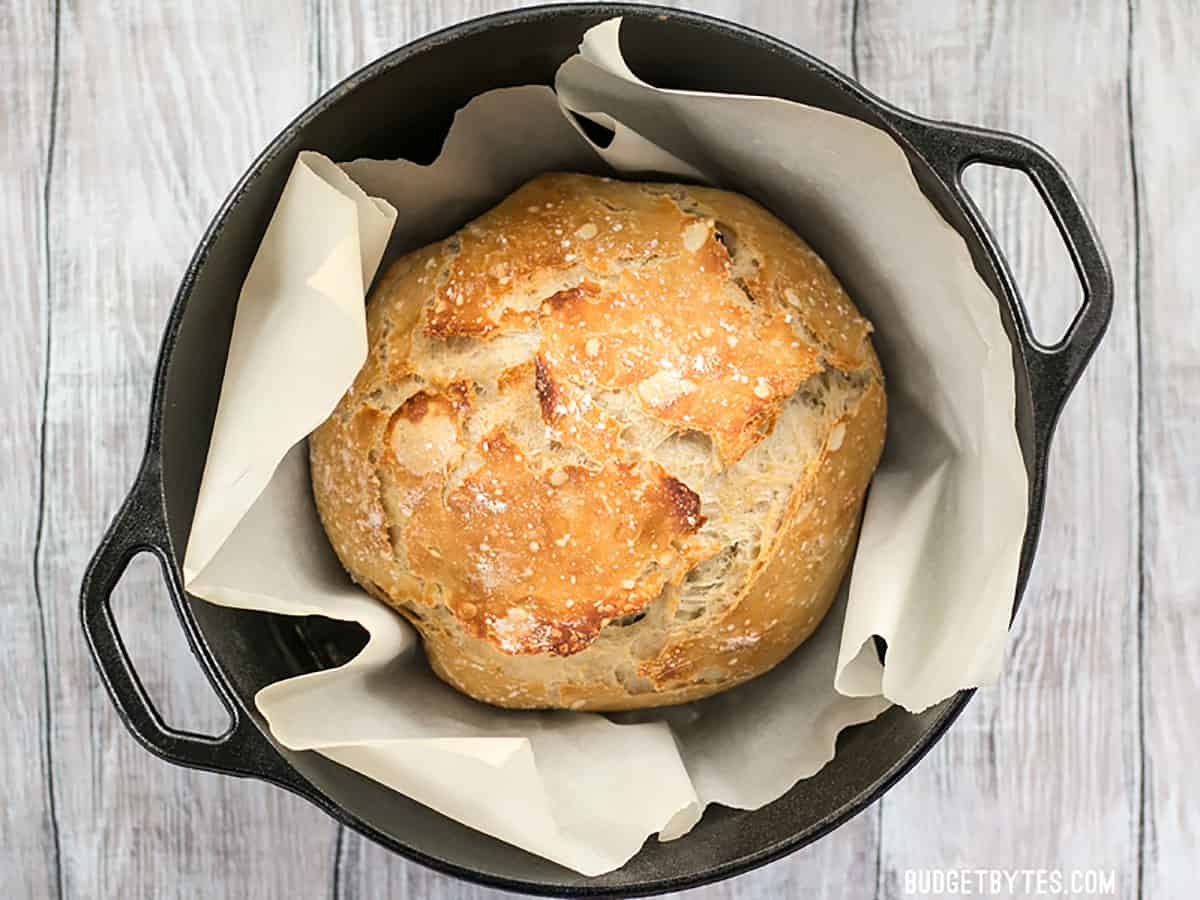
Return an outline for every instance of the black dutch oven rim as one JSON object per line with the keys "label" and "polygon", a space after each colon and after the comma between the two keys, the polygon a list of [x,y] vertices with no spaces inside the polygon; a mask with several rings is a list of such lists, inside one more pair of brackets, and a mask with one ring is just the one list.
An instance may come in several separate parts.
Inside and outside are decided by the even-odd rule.
{"label": "black dutch oven rim", "polygon": [[[911,156],[921,158],[957,201],[1004,295],[998,299],[1012,311],[1014,363],[1026,369],[1032,400],[1032,448],[1025,452],[1029,477],[1029,507],[1013,613],[1021,602],[1040,532],[1050,440],[1061,409],[1108,327],[1113,301],[1112,273],[1091,221],[1059,164],[1037,145],[1015,135],[916,116],[876,96],[850,78],[810,54],[748,27],[702,14],[663,7],[614,3],[544,5],[497,13],[455,24],[409,43],[369,63],[327,91],[284,128],[253,161],[215,213],[187,267],[168,318],[155,371],[146,449],[135,482],[88,565],[81,587],[81,617],[84,631],[103,681],[127,727],[146,749],[174,764],[269,781],[304,797],[341,823],[402,856],[449,875],[491,887],[550,896],[633,896],[682,890],[738,875],[788,854],[825,835],[875,802],[929,751],[961,713],[975,692],[967,689],[945,703],[939,717],[912,748],[856,800],[807,829],[736,860],[695,873],[616,888],[568,887],[492,876],[431,857],[370,826],[317,790],[280,756],[217,664],[189,607],[167,523],[162,473],[161,432],[168,366],[193,284],[228,216],[268,162],[278,155],[300,129],[361,85],[417,55],[476,32],[549,16],[666,18],[721,32],[761,52],[776,54],[805,67],[877,114],[880,126]],[[1083,288],[1083,303],[1061,340],[1049,347],[1036,341],[1006,260],[991,231],[960,182],[961,171],[978,162],[1022,171],[1033,182],[1057,225]],[[131,559],[142,551],[156,555],[190,646],[232,721],[223,735],[207,736],[172,728],[163,721],[141,683],[116,628],[108,599]]]}

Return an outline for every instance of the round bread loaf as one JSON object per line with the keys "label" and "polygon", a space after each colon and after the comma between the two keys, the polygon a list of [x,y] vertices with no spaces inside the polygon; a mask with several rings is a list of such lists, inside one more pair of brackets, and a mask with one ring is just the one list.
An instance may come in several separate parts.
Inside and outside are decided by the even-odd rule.
{"label": "round bread loaf", "polygon": [[886,410],[881,369],[868,337],[872,330],[819,257],[778,219],[742,195],[706,188],[551,173],[535,179],[451,237],[403,256],[380,278],[367,307],[369,358],[332,415],[310,437],[312,481],[320,516],[334,548],[355,582],[403,614],[420,631],[429,660],[440,678],[474,698],[504,707],[617,710],[685,702],[724,690],[771,669],[813,632],[830,606],[849,562],[866,489],[883,445]]}

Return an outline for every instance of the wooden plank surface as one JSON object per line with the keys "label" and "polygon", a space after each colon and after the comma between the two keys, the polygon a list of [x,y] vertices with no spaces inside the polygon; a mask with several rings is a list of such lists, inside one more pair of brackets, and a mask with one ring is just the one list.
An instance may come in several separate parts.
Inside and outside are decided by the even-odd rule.
{"label": "wooden plank surface", "polygon": [[[4,407],[0,491],[6,509],[0,569],[9,590],[0,606],[0,650],[8,673],[0,763],[5,789],[0,821],[0,877],[15,897],[499,897],[500,893],[457,883],[381,851],[290,795],[264,785],[173,768],[142,751],[120,724],[94,673],[76,623],[76,596],[83,565],[136,470],[158,337],[178,279],[210,215],[257,150],[320,90],[387,50],[455,21],[523,4],[493,0],[292,0],[274,4],[20,1],[0,7],[0,150],[4,174],[0,276],[17,340],[0,361]],[[1118,299],[1111,332],[1064,416],[1055,444],[1040,557],[1012,638],[1003,684],[981,694],[932,755],[878,805],[812,847],[748,876],[686,894],[696,898],[904,897],[903,874],[913,868],[1095,868],[1115,872],[1119,896],[1188,897],[1199,890],[1196,795],[1200,782],[1185,756],[1200,737],[1195,707],[1200,671],[1189,643],[1200,613],[1197,459],[1200,454],[1200,298],[1188,268],[1200,222],[1194,117],[1200,12],[1193,3],[1112,4],[985,0],[970,5],[868,0],[709,0],[686,5],[767,31],[858,74],[870,89],[917,112],[1017,131],[1045,145],[1071,172],[1112,257]],[[153,694],[173,724],[216,730],[221,720],[181,641],[153,566],[138,564],[122,583],[117,612]],[[1031,192],[988,170],[967,179],[1015,266],[1039,327],[1065,322],[1079,295],[1062,250]]]}
{"label": "wooden plank surface", "polygon": [[0,204],[0,296],[6,297],[5,314],[12,335],[0,360],[0,507],[7,514],[0,532],[0,582],[6,587],[0,601],[0,653],[7,676],[0,700],[0,776],[4,801],[0,806],[0,873],[15,896],[50,896],[56,891],[59,850],[54,816],[49,800],[53,777],[48,750],[47,685],[43,649],[47,640],[45,605],[54,601],[34,579],[34,560],[40,528],[40,429],[45,382],[47,271],[44,194],[49,171],[55,70],[53,6],[40,0],[0,6],[0,59],[5,67],[0,78],[0,169],[3,185]]}
{"label": "wooden plank surface", "polygon": [[1142,680],[1141,691],[1143,805],[1140,811],[1141,889],[1143,897],[1195,897],[1200,876],[1200,813],[1194,749],[1200,745],[1200,654],[1195,643],[1200,634],[1200,478],[1200,287],[1194,275],[1194,254],[1200,231],[1200,194],[1192,184],[1200,167],[1200,144],[1186,124],[1200,104],[1200,86],[1195,73],[1196,49],[1200,44],[1200,7],[1195,2],[1166,6],[1135,2],[1133,17],[1130,120],[1134,138],[1132,158],[1138,174],[1137,292],[1140,303],[1141,424],[1139,446],[1143,484],[1141,507],[1144,535],[1141,593]]}

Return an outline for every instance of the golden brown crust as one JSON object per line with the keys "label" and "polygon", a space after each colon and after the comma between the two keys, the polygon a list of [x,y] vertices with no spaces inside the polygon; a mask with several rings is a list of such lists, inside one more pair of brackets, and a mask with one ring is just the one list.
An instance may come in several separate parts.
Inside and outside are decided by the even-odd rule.
{"label": "golden brown crust", "polygon": [[[616,711],[688,702],[737,685],[769,670],[784,659],[817,628],[834,599],[853,551],[863,499],[862,487],[874,470],[883,438],[885,399],[880,383],[870,386],[856,407],[838,419],[843,430],[837,447],[827,438],[816,461],[797,486],[784,526],[761,566],[723,617],[710,628],[668,643],[641,664],[641,673],[653,683],[653,691],[630,693],[622,683],[595,682],[562,685],[552,692],[534,680],[515,685],[492,646],[482,641],[425,644],[438,676],[473,696],[498,705],[532,708],[554,706],[583,710]],[[704,678],[719,671],[723,676],[719,682]]]}
{"label": "golden brown crust", "polygon": [[[758,306],[742,296],[729,275],[730,259],[710,229],[695,254],[684,250],[651,266],[621,271],[611,288],[559,292],[543,309],[539,324],[545,343],[545,354],[562,378],[610,390],[635,390],[643,406],[664,422],[712,435],[725,462],[734,462],[768,433],[780,406],[808,377],[822,370],[819,350],[795,336],[782,309]],[[679,223],[684,230],[692,226],[685,221]]]}
{"label": "golden brown crust", "polygon": [[569,464],[544,473],[502,432],[493,432],[482,441],[483,464],[452,491],[426,494],[413,513],[405,547],[410,568],[419,577],[442,586],[442,599],[468,634],[488,640],[504,653],[550,653],[565,657],[586,648],[609,620],[640,611],[678,572],[688,555],[688,539],[701,527],[696,506],[679,496],[688,490],[654,464],[610,463],[597,470]]}
{"label": "golden brown crust", "polygon": [[798,483],[784,518],[786,524],[763,555],[764,563],[751,577],[740,599],[706,630],[668,643],[658,655],[642,664],[640,671],[661,691],[675,690],[693,683],[703,668],[722,668],[736,684],[775,666],[815,630],[833,601],[852,552],[864,495],[863,487],[875,468],[883,438],[885,402],[881,385],[872,382],[854,410],[836,420],[840,444],[835,451],[828,436],[811,468]]}
{"label": "golden brown crust", "polygon": [[474,697],[503,706],[625,709],[694,700],[751,678],[778,663],[814,630],[831,603],[850,556],[865,489],[881,451],[886,414],[881,371],[869,341],[870,328],[820,259],[777,219],[745,197],[705,188],[627,183],[574,174],[538,177],[454,236],[401,258],[381,277],[368,306],[369,358],[336,411],[310,438],[314,491],[322,521],[344,565],[365,589],[399,609],[421,631],[432,666],[443,679]]}

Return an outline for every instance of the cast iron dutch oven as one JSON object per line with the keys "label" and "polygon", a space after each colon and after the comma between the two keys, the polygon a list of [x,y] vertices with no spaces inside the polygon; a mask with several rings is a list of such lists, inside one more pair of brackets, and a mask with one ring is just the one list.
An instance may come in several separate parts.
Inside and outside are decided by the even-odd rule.
{"label": "cast iron dutch oven", "polygon": [[[395,51],[353,75],[318,100],[267,147],[231,193],[202,239],[183,280],[165,331],[155,379],[146,454],[135,483],[91,562],[82,584],[82,624],[104,680],[127,726],[148,749],[173,763],[267,780],[305,797],[340,821],[397,853],[449,874],[497,887],[553,895],[627,895],[671,891],[735,875],[784,855],[824,835],[877,799],[931,748],[972,696],[966,691],[917,716],[897,709],[842,734],[834,761],[762,810],[747,812],[714,807],[685,839],[663,844],[652,838],[632,861],[613,873],[589,879],[466,828],[313,752],[291,752],[274,741],[253,704],[254,693],[267,684],[345,660],[364,642],[357,627],[228,609],[193,600],[182,590],[180,566],[202,474],[240,286],[298,151],[313,148],[338,161],[367,156],[434,159],[455,111],[480,92],[505,86],[552,82],[556,67],[573,53],[587,27],[623,15],[622,45],[632,69],[657,86],[784,97],[857,118],[888,131],[906,151],[922,191],[965,240],[979,272],[996,297],[1013,348],[1017,428],[1029,479],[1029,511],[1017,588],[1019,599],[1031,567],[1042,514],[1048,447],[1058,413],[1105,330],[1113,304],[1111,273],[1090,221],[1057,163],[1035,145],[1010,135],[920,119],[888,105],[817,59],[762,34],[700,15],[644,6],[598,4],[542,7],[500,14],[454,26]],[[975,161],[1018,169],[1030,176],[1059,226],[1083,286],[1084,302],[1064,339],[1052,348],[1035,343],[1003,256],[959,181],[961,170]],[[230,730],[216,738],[168,727],[153,708],[116,631],[108,599],[131,557],[144,550],[157,555],[186,637],[233,719]],[[838,272],[852,295],[856,273]]]}

